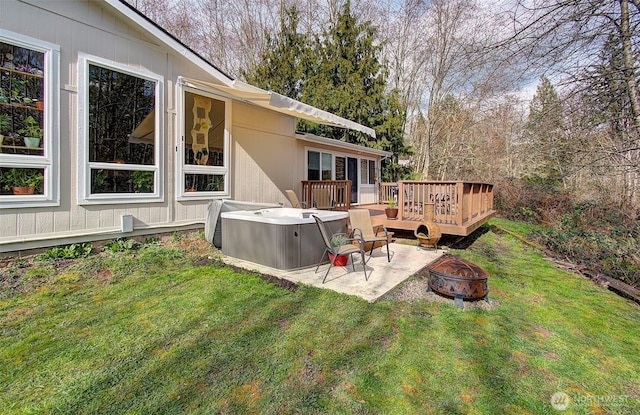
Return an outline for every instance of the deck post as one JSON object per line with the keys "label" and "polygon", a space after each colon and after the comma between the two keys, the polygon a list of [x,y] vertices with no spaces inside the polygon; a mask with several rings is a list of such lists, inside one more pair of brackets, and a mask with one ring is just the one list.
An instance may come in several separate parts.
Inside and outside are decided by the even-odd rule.
{"label": "deck post", "polygon": [[404,191],[405,182],[403,181],[398,181],[397,205],[397,206],[399,214],[398,216],[398,220],[403,220],[404,214],[404,208],[405,204],[404,197],[405,192]]}
{"label": "deck post", "polygon": [[456,225],[461,226],[463,225],[464,212],[463,211],[466,207],[464,190],[465,186],[464,187],[464,182],[457,182],[456,185],[457,189],[456,192],[458,196],[457,200],[456,221]]}

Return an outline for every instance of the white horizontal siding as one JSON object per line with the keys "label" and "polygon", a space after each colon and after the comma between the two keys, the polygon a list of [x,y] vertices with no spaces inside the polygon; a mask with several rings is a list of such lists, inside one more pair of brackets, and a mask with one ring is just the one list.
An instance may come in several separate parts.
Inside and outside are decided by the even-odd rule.
{"label": "white horizontal siding", "polygon": [[[3,244],[15,246],[15,241],[56,239],[56,235],[73,238],[73,235],[98,234],[120,228],[121,214],[134,215],[134,226],[147,229],[152,227],[165,228],[171,227],[176,211],[172,185],[167,187],[163,203],[79,206],[77,202],[77,128],[78,124],[77,67],[79,52],[88,54],[146,70],[163,76],[171,84],[171,88],[165,87],[165,108],[171,112],[165,116],[165,150],[174,148],[173,115],[175,108],[167,106],[167,102],[173,103],[174,83],[170,81],[180,75],[203,76],[202,71],[191,66],[187,61],[169,54],[144,34],[115,15],[109,7],[94,1],[38,1],[21,2],[9,0],[0,2],[0,25],[3,29],[60,45],[60,100],[58,108],[60,112],[60,169],[60,206],[43,208],[24,208],[16,209],[0,207],[0,252]],[[198,207],[188,206],[180,219],[184,222],[203,220],[207,202],[200,202]],[[174,151],[165,151],[162,181],[166,184],[173,175]],[[175,67],[179,74],[172,72]]]}

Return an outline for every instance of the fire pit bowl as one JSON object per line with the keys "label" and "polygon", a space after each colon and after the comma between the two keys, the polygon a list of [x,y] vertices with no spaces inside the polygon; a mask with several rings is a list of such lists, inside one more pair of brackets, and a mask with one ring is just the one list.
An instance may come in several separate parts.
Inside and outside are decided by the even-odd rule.
{"label": "fire pit bowl", "polygon": [[429,276],[428,289],[444,296],[454,298],[456,304],[459,308],[463,308],[463,300],[474,300],[483,299],[488,302],[488,287],[487,283],[489,274],[478,266],[470,262],[451,255],[445,255],[440,259],[428,266]]}

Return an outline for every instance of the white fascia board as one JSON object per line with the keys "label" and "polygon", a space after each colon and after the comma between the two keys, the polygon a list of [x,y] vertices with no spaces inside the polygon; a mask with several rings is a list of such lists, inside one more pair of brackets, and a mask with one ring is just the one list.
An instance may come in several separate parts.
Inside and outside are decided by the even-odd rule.
{"label": "white fascia board", "polygon": [[344,142],[338,140],[306,133],[299,132],[294,135],[297,139],[313,143],[336,147],[363,155],[378,156],[383,159],[391,157],[393,153],[388,151],[371,148],[356,144]]}

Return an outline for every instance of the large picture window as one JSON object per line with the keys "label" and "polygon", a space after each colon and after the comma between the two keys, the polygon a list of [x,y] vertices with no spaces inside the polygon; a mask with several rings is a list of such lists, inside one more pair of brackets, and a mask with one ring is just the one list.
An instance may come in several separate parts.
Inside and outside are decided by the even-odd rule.
{"label": "large picture window", "polygon": [[17,207],[50,205],[58,203],[57,175],[58,133],[53,129],[51,120],[52,106],[57,99],[57,84],[59,47],[0,29],[0,201],[7,207]]}
{"label": "large picture window", "polygon": [[180,149],[180,158],[181,162],[178,170],[180,187],[179,197],[189,199],[216,196],[228,196],[229,135],[228,130],[230,103],[223,98],[201,91],[185,87],[182,91],[182,145]]}
{"label": "large picture window", "polygon": [[81,94],[84,99],[84,128],[82,128],[81,140],[84,145],[82,153],[85,159],[81,164],[86,166],[82,184],[84,195],[81,199],[86,202],[130,202],[138,200],[161,199],[161,186],[160,151],[162,147],[159,115],[163,113],[159,108],[162,80],[159,76],[113,65],[95,58],[83,57],[81,63],[84,89]]}

